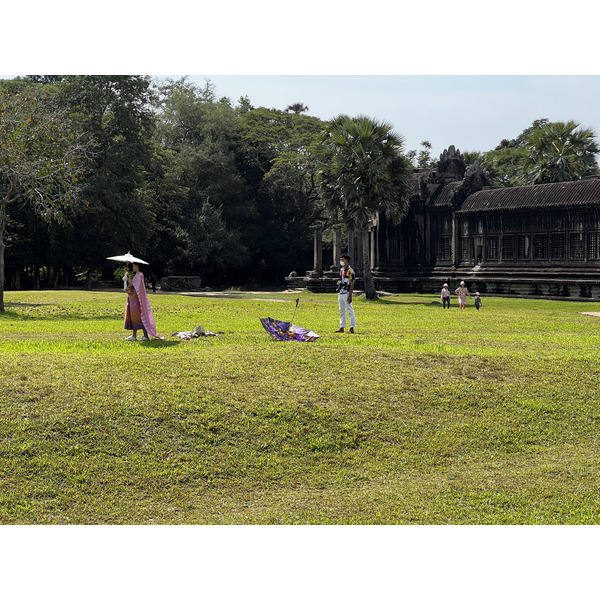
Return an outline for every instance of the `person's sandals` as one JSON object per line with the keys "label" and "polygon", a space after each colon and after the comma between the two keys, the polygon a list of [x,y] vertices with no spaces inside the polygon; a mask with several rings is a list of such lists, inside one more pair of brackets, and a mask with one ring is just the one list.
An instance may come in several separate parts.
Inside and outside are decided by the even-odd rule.
{"label": "person's sandals", "polygon": [[149,341],[149,338],[144,336],[145,337],[140,338],[139,342],[140,341],[142,342]]}
{"label": "person's sandals", "polygon": [[138,341],[137,338],[132,335],[128,336],[130,337],[125,338],[125,341]]}
{"label": "person's sandals", "polygon": [[336,333],[344,333],[344,328],[341,328],[339,329],[333,332]]}
{"label": "person's sandals", "polygon": [[353,334],[355,333],[353,328],[351,327],[348,332],[349,334]]}

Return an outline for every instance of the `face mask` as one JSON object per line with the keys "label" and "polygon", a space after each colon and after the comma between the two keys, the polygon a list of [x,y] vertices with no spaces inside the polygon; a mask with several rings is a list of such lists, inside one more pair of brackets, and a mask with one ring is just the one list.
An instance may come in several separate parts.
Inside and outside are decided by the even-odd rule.
{"label": "face mask", "polygon": [[345,266],[345,261],[341,260],[340,262],[340,266],[343,267]]}

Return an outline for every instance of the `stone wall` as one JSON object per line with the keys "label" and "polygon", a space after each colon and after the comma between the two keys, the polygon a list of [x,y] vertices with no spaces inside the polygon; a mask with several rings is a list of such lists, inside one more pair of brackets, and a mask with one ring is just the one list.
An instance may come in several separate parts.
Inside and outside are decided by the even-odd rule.
{"label": "stone wall", "polygon": [[[404,293],[439,294],[444,283],[448,283],[452,294],[463,279],[471,294],[478,292],[482,295],[558,299],[588,301],[600,301],[600,281],[580,279],[565,279],[561,280],[546,278],[516,278],[478,277],[466,272],[462,274],[457,272],[447,277],[437,275],[430,277],[374,277],[376,290],[395,294]],[[335,280],[328,278],[317,278],[287,277],[286,281],[289,288],[306,288],[312,292],[335,293]],[[360,290],[364,289],[361,278],[357,277],[355,289]]]}
{"label": "stone wall", "polygon": [[175,292],[188,291],[200,291],[202,288],[202,282],[200,277],[194,276],[168,276],[162,278],[160,282],[162,291],[171,291]]}

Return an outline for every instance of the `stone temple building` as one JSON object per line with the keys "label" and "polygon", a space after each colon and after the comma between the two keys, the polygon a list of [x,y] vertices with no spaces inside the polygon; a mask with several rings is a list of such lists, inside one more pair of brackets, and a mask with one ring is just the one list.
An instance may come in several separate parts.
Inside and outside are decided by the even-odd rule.
{"label": "stone temple building", "polygon": [[[492,188],[484,170],[477,163],[467,170],[461,152],[450,146],[440,157],[436,170],[415,170],[411,187],[409,212],[400,225],[392,225],[381,212],[374,218],[370,230],[369,253],[377,291],[437,293],[446,281],[453,291],[463,279],[471,292],[494,295],[514,295],[590,299],[600,297],[600,177],[591,177],[578,181],[507,188]],[[351,263],[357,272],[357,289],[361,288],[361,240],[350,233],[344,241],[338,227],[333,230],[333,251],[326,254],[334,266],[323,267],[323,231],[315,230],[314,268],[303,276],[292,273],[287,279],[288,287],[305,287],[314,291],[334,291],[338,274],[339,254],[347,249],[352,258]]]}

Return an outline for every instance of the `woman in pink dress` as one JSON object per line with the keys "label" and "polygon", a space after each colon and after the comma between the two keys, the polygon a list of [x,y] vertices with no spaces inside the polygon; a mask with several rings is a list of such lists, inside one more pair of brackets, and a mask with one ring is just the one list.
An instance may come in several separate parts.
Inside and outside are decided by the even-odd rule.
{"label": "woman in pink dress", "polygon": [[467,296],[470,296],[468,289],[465,285],[464,281],[461,281],[459,287],[454,291],[458,296],[459,309],[465,309],[467,302]]}
{"label": "woman in pink dress", "polygon": [[143,337],[139,341],[149,341],[149,334],[154,337],[158,337],[151,307],[146,292],[144,277],[137,263],[132,263],[134,274],[132,279],[126,271],[128,285],[126,289],[128,295],[127,299],[124,329],[132,331],[132,335],[126,338],[126,341],[137,341],[137,332],[141,329],[143,333]]}

